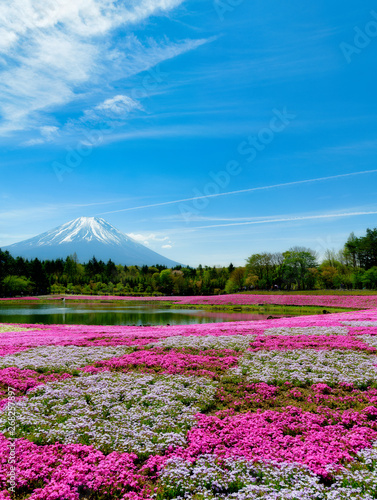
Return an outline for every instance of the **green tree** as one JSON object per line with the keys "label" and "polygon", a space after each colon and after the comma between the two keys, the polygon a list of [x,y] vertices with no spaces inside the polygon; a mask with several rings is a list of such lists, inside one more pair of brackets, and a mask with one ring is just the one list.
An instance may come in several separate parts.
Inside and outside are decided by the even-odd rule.
{"label": "green tree", "polygon": [[38,259],[34,259],[31,263],[30,268],[30,272],[29,279],[33,282],[35,291],[38,294],[45,294],[49,292],[49,281],[48,276],[41,261]]}
{"label": "green tree", "polygon": [[238,291],[238,287],[236,283],[231,279],[229,279],[226,283],[225,288],[225,292],[228,294],[232,294],[237,292]]}
{"label": "green tree", "polygon": [[362,284],[367,288],[373,289],[377,288],[377,267],[375,266],[366,271],[361,278]]}
{"label": "green tree", "polygon": [[73,284],[77,284],[80,280],[81,276],[79,270],[80,270],[80,266],[78,263],[77,256],[78,255],[74,254],[72,255],[67,257],[64,264],[64,273],[66,281],[71,283]]}
{"label": "green tree", "polygon": [[237,289],[241,289],[244,285],[245,279],[245,267],[239,267],[235,269],[234,269],[230,276],[230,280],[236,285]]}
{"label": "green tree", "polygon": [[337,268],[326,263],[323,263],[320,267],[320,280],[324,288],[334,288],[335,281],[339,274]]}
{"label": "green tree", "polygon": [[290,290],[291,288],[298,289],[308,289],[313,288],[315,281],[313,270],[317,267],[317,264],[315,252],[310,249],[302,247],[294,247],[282,254],[284,258],[283,265],[283,275],[286,285]]}
{"label": "green tree", "polygon": [[[271,288],[274,284],[281,286],[282,277],[281,274],[281,267],[284,259],[281,253],[273,253],[263,252],[265,253],[253,254],[247,259],[246,272],[246,278],[249,284],[250,282],[249,277],[254,277],[251,280],[254,284],[260,288]],[[255,276],[259,279],[255,282]]]}
{"label": "green tree", "polygon": [[3,289],[6,297],[10,297],[22,295],[26,295],[31,294],[33,289],[33,285],[30,280],[23,276],[7,275],[2,281]]}
{"label": "green tree", "polygon": [[377,266],[377,228],[365,230],[367,235],[357,238],[352,232],[345,245],[345,249],[351,258],[352,260],[353,267],[358,266],[367,270],[373,267]]}
{"label": "green tree", "polygon": [[62,295],[60,294],[65,294],[67,290],[65,286],[61,284],[52,284],[51,286],[50,293],[53,294],[57,294]]}
{"label": "green tree", "polygon": [[171,294],[173,290],[173,280],[171,271],[168,269],[161,271],[159,275],[159,280],[160,290],[165,294]]}
{"label": "green tree", "polygon": [[351,279],[352,287],[355,289],[359,289],[364,287],[363,281],[364,273],[365,275],[365,270],[358,268],[356,268],[351,275]]}

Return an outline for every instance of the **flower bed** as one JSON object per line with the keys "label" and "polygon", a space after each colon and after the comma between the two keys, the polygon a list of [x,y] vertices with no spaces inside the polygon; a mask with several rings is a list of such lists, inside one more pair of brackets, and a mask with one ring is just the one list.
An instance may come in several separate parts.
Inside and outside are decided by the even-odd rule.
{"label": "flower bed", "polygon": [[149,500],[171,500],[330,499],[376,499],[377,464],[377,309],[344,313],[250,322],[148,327],[65,325],[0,325],[0,499],[63,500]]}
{"label": "flower bed", "polygon": [[120,356],[132,352],[133,348],[120,346],[111,347],[105,346],[87,346],[83,347],[73,346],[43,346],[22,351],[12,355],[6,355],[0,358],[0,368],[11,367],[37,369],[45,371],[54,370],[71,370],[76,368],[83,367],[95,361]]}
{"label": "flower bed", "polygon": [[[73,295],[65,296],[66,300],[104,301],[115,300],[119,301],[166,302],[171,302],[184,305],[231,305],[235,306],[248,305],[270,305],[331,307],[357,309],[377,308],[377,295],[363,295],[359,296],[349,295],[309,295],[301,294],[289,295],[269,294],[235,294],[211,296],[160,296],[156,297],[146,296],[139,297],[135,296],[125,296]],[[0,301],[10,301],[14,300],[31,301],[39,300],[39,297],[22,297],[18,298],[2,298]],[[61,297],[48,296],[48,300],[56,300]]]}
{"label": "flower bed", "polygon": [[[194,416],[203,404],[208,402],[215,393],[215,387],[206,378],[182,377],[157,377],[135,374],[121,374],[102,373],[94,375],[78,377],[62,382],[47,384],[28,392],[28,397],[17,403],[15,410],[15,436],[28,438],[38,444],[51,444],[56,442],[90,444],[108,453],[114,450],[136,453],[142,456],[163,451],[170,446],[180,446],[185,443],[187,430],[194,424]],[[9,417],[5,411],[0,417],[0,429],[6,436],[9,425]]]}

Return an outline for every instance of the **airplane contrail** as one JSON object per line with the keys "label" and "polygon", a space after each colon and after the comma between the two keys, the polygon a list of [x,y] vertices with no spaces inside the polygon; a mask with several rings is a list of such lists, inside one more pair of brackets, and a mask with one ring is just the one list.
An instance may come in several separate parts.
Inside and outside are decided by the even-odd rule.
{"label": "airplane contrail", "polygon": [[213,198],[244,193],[258,191],[266,190],[303,184],[323,181],[347,177],[361,175],[365,174],[376,173],[377,169],[373,170],[370,170],[336,175],[319,178],[309,179],[278,184],[251,188],[221,193],[217,193],[170,201],[158,203],[127,208],[104,212],[97,214],[98,215],[103,215],[122,212],[138,210],[143,209],[163,206],[209,198]]}
{"label": "airplane contrail", "polygon": [[212,228],[221,227],[237,226],[248,225],[261,224],[279,222],[288,222],[305,220],[330,218],[339,217],[357,216],[366,215],[370,215],[377,214],[377,211],[367,211],[363,212],[356,212],[333,214],[327,214],[307,216],[287,217],[288,218],[270,219],[233,223],[211,225],[201,226],[190,228],[191,230]]}

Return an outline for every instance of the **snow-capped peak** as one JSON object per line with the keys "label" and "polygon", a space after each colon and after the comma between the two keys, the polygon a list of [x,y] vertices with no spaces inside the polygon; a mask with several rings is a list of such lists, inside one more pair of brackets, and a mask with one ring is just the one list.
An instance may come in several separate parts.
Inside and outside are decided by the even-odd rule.
{"label": "snow-capped peak", "polygon": [[89,217],[80,217],[42,235],[38,242],[39,245],[43,245],[47,244],[52,245],[83,241],[89,242],[94,241],[98,241],[105,244],[121,245],[126,240],[132,240],[113,226],[101,218]]}
{"label": "snow-capped peak", "polygon": [[58,227],[27,240],[11,245],[3,250],[9,250],[12,255],[30,258],[50,259],[63,258],[76,254],[80,262],[88,262],[93,256],[106,262],[110,259],[114,262],[125,265],[149,265],[162,264],[170,267],[177,265],[177,263],[152,251],[134,240],[103,219],[94,217],[80,217]]}

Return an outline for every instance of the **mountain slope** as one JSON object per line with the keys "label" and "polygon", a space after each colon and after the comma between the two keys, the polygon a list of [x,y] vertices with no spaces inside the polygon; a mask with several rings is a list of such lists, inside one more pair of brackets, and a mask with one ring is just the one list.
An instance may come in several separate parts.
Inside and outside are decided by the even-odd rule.
{"label": "mountain slope", "polygon": [[19,256],[30,259],[37,258],[41,260],[63,258],[76,253],[80,262],[87,262],[94,256],[98,259],[106,262],[110,259],[117,264],[128,265],[146,265],[151,266],[157,264],[175,267],[177,263],[155,252],[140,244],[101,218],[87,217],[81,217],[30,239],[19,242],[1,249],[8,250],[14,257]]}

